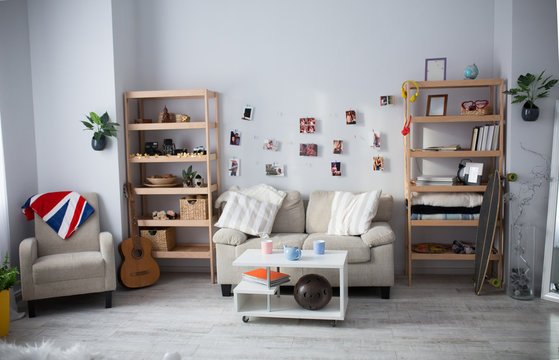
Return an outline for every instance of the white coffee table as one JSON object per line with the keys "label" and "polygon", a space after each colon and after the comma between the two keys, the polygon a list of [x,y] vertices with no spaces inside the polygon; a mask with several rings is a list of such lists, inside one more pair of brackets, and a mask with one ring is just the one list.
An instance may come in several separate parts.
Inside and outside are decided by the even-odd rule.
{"label": "white coffee table", "polygon": [[282,250],[274,250],[272,254],[262,254],[260,249],[248,249],[233,262],[234,266],[252,267],[256,268],[263,267],[269,271],[272,267],[283,268],[330,268],[339,270],[340,297],[332,297],[330,302],[323,308],[319,310],[308,310],[301,307],[295,300],[293,295],[280,296],[279,285],[271,287],[243,280],[234,289],[234,302],[236,311],[241,315],[244,322],[248,321],[250,316],[259,317],[291,318],[306,319],[332,320],[332,325],[335,325],[337,320],[344,320],[348,298],[347,250],[328,250],[322,255],[315,255],[312,250],[303,250],[301,258],[295,261],[286,260]]}

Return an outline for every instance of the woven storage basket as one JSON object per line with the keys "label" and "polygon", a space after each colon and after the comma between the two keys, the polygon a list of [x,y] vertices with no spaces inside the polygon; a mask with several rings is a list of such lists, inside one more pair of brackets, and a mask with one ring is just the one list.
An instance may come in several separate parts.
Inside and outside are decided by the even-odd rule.
{"label": "woven storage basket", "polygon": [[492,114],[492,107],[490,106],[486,106],[485,108],[473,110],[467,110],[462,107],[461,108],[461,115],[478,115],[476,116],[483,115],[488,115]]}
{"label": "woven storage basket", "polygon": [[204,220],[208,219],[208,202],[207,195],[190,195],[180,199],[180,220]]}
{"label": "woven storage basket", "polygon": [[171,250],[175,247],[176,243],[176,234],[174,226],[169,228],[155,229],[144,229],[140,230],[140,236],[150,240],[152,244],[152,250],[159,251],[167,251]]}

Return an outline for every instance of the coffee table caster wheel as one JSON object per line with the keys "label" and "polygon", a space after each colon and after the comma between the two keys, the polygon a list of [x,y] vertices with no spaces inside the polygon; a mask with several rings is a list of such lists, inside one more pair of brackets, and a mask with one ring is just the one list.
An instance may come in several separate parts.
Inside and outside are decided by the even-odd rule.
{"label": "coffee table caster wheel", "polygon": [[249,321],[249,317],[247,316],[243,316],[242,319],[243,322],[246,323]]}
{"label": "coffee table caster wheel", "polygon": [[334,327],[336,327],[337,321],[336,320],[332,320],[331,322],[331,326]]}

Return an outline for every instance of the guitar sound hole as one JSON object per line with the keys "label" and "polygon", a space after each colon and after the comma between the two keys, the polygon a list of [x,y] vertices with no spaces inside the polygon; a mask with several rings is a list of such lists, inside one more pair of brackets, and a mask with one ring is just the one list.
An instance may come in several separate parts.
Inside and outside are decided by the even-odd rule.
{"label": "guitar sound hole", "polygon": [[133,249],[132,252],[132,256],[137,259],[141,258],[143,255],[143,250],[141,249]]}

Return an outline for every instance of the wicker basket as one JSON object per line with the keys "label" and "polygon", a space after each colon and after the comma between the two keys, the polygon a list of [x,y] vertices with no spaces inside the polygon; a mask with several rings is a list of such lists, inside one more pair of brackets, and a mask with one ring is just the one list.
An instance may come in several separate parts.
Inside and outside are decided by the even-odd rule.
{"label": "wicker basket", "polygon": [[150,240],[152,244],[152,250],[157,251],[170,251],[175,247],[176,243],[176,235],[174,226],[169,228],[155,229],[140,229],[140,236]]}
{"label": "wicker basket", "polygon": [[190,195],[180,199],[180,220],[204,220],[208,219],[208,200],[207,195]]}
{"label": "wicker basket", "polygon": [[473,115],[477,116],[482,115],[488,115],[492,114],[492,107],[490,106],[486,106],[485,108],[473,110],[467,110],[462,107],[461,108],[461,115]]}

